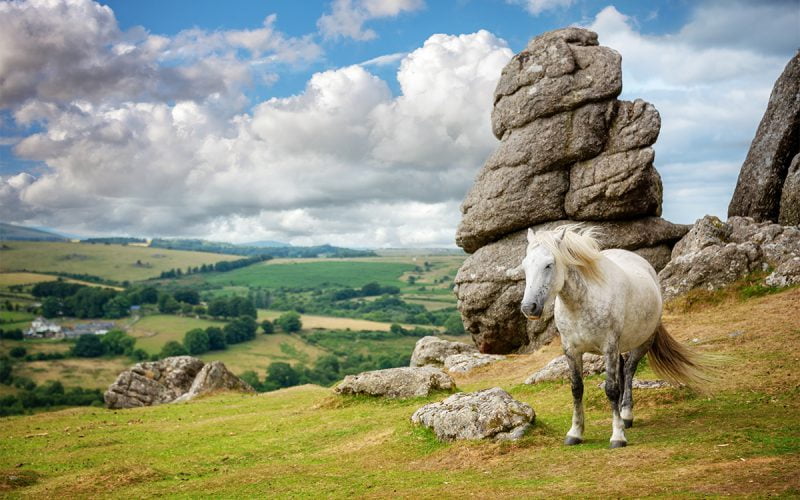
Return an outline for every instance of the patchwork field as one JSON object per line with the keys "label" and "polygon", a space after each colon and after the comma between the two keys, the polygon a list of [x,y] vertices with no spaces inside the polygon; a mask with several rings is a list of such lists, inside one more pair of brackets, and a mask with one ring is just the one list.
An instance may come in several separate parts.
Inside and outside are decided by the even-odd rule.
{"label": "patchwork field", "polygon": [[[363,330],[372,331],[390,331],[391,323],[373,321],[367,320],[347,318],[301,314],[301,319],[304,330],[322,329],[325,330],[348,330],[359,331]],[[266,319],[273,320],[284,313],[280,311],[265,310],[261,309],[258,312],[258,321]],[[426,328],[436,329],[436,327],[426,326]],[[414,327],[411,325],[403,325],[407,327]]]}
{"label": "patchwork field", "polygon": [[294,365],[298,363],[309,365],[313,363],[317,358],[326,353],[317,347],[308,344],[296,335],[276,334],[266,335],[259,333],[254,340],[229,346],[226,350],[208,352],[198,357],[206,361],[222,361],[233,372],[239,374],[247,370],[254,370],[263,378],[266,368],[270,363],[280,361]]}
{"label": "patchwork field", "polygon": [[173,341],[182,342],[186,332],[196,328],[204,329],[212,326],[223,327],[227,322],[201,319],[171,315],[153,315],[144,317],[133,325],[127,333],[136,339],[136,347],[141,348],[151,354],[157,354],[166,342]]}
{"label": "patchwork field", "polygon": [[0,251],[0,272],[36,271],[41,272],[60,272],[91,275],[117,281],[137,281],[157,277],[161,272],[174,268],[184,269],[225,260],[235,260],[237,256],[198,252],[181,251],[135,246],[52,242],[12,241],[5,244],[8,248]]}
{"label": "patchwork field", "polygon": [[45,361],[37,361],[22,363],[15,370],[15,375],[27,377],[40,384],[50,380],[60,380],[64,386],[77,386],[87,388],[93,388],[106,389],[116,378],[119,373],[134,364],[128,357],[116,357],[114,358],[91,358],[81,359],[77,358]]}
{"label": "patchwork field", "polygon": [[[517,443],[471,442],[439,443],[428,430],[414,427],[408,419],[419,406],[446,396],[401,400],[337,397],[327,388],[303,386],[260,395],[219,394],[183,404],[119,411],[83,408],[4,419],[0,463],[0,487],[7,494],[28,498],[55,497],[149,497],[153,496],[286,497],[462,497],[509,498],[534,497],[757,497],[777,495],[788,498],[800,496],[800,393],[796,359],[800,344],[800,317],[791,313],[800,300],[800,288],[774,295],[665,317],[665,324],[675,337],[701,351],[723,353],[731,358],[709,397],[681,388],[634,391],[637,403],[634,427],[627,431],[629,447],[609,451],[610,418],[605,395],[598,386],[603,377],[590,377],[586,384],[586,443],[572,448],[561,445],[571,416],[571,395],[567,382],[552,382],[530,387],[519,382],[560,352],[557,344],[531,355],[516,356],[455,378],[460,390],[470,391],[499,385],[537,412],[536,425]],[[645,369],[641,378],[654,376]]]}
{"label": "patchwork field", "polygon": [[[0,287],[7,287],[17,285],[32,285],[37,283],[55,281],[59,279],[58,276],[26,272],[17,272],[15,273],[0,273]],[[124,288],[99,284],[86,281],[68,278],[61,278],[63,281],[80,284],[88,286],[96,286],[105,288],[109,288],[117,290],[122,290]]]}
{"label": "patchwork field", "polygon": [[357,288],[374,281],[384,285],[403,285],[399,280],[403,273],[414,268],[410,264],[362,259],[356,260],[306,259],[302,261],[274,262],[270,261],[224,273],[218,273],[206,279],[209,283],[224,285],[244,285],[253,287],[274,288],[284,287],[303,288],[313,288],[327,286],[352,287]]}

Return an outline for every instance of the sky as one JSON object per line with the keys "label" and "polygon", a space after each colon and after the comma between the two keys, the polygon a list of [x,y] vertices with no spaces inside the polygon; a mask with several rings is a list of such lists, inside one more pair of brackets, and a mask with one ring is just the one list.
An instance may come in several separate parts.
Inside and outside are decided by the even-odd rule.
{"label": "sky", "polygon": [[460,204],[481,166],[498,144],[490,129],[492,94],[503,66],[537,34],[573,24],[598,32],[600,43],[622,53],[623,99],[653,102],[663,118],[654,161],[664,183],[663,217],[688,224],[708,213],[724,218],[740,167],[768,101],[773,83],[800,46],[800,0],[746,1],[436,0],[226,0],[116,0],[98,3],[88,0],[0,1],[0,217],[2,221],[89,236],[104,234],[156,237],[194,237],[233,242],[276,240],[298,245],[329,244],[352,247],[453,247]]}

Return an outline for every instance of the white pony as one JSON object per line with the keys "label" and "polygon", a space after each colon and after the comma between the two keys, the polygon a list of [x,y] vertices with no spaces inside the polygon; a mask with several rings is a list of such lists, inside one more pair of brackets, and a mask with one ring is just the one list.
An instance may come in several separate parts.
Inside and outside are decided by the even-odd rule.
{"label": "white pony", "polygon": [[621,249],[600,250],[592,229],[582,229],[580,225],[568,225],[549,231],[535,232],[529,229],[526,255],[518,270],[524,270],[526,281],[521,311],[529,320],[539,319],[549,303],[554,300],[554,318],[569,365],[574,406],[572,424],[564,443],[572,446],[582,442],[584,429],[582,355],[586,352],[604,355],[606,364],[605,391],[610,402],[613,416],[611,448],[627,446],[624,429],[633,425],[632,379],[640,359],[649,351],[651,367],[662,377],[679,384],[696,385],[707,380],[700,366],[700,358],[673,339],[661,324],[662,300],[658,279],[653,267],[637,254]]}

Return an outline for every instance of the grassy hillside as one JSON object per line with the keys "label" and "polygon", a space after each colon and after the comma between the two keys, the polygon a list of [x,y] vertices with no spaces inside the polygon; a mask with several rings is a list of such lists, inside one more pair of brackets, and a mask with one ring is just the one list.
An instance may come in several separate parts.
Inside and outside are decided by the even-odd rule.
{"label": "grassy hillside", "polygon": [[724,353],[731,358],[712,396],[702,396],[680,387],[636,392],[636,425],[627,432],[630,447],[609,451],[610,418],[604,393],[597,386],[603,377],[591,377],[586,385],[587,443],[573,448],[561,444],[572,414],[569,384],[558,382],[529,387],[519,382],[558,353],[556,344],[534,354],[514,357],[455,378],[460,389],[470,391],[499,385],[533,406],[537,414],[536,426],[518,443],[466,442],[439,444],[428,431],[411,426],[408,418],[418,407],[443,395],[413,400],[391,401],[333,396],[330,390],[309,385],[260,395],[217,394],[190,403],[121,411],[85,408],[3,419],[0,453],[0,486],[6,494],[32,498],[88,496],[105,497],[197,496],[252,497],[459,497],[516,498],[521,497],[652,496],[678,497],[800,495],[800,374],[796,371],[800,339],[800,316],[791,313],[800,301],[800,288],[745,302],[731,301],[694,312],[665,316],[665,323],[674,336],[699,350]]}
{"label": "grassy hillside", "polygon": [[309,262],[292,262],[276,263],[268,262],[209,277],[207,281],[214,284],[233,285],[245,285],[254,287],[273,288],[285,287],[308,288],[330,285],[345,287],[360,287],[372,281],[385,285],[401,285],[400,278],[403,273],[413,269],[412,265],[394,262],[384,262],[363,259],[365,260],[317,260]]}
{"label": "grassy hillside", "polygon": [[37,229],[9,224],[0,222],[0,241],[17,240],[48,241],[65,241],[68,239],[58,234]]}
{"label": "grassy hillside", "polygon": [[185,269],[189,266],[193,267],[225,260],[236,260],[238,256],[161,249],[137,246],[71,243],[67,242],[42,242],[14,241],[5,243],[6,248],[0,251],[0,272],[20,271],[24,270],[42,272],[60,272],[91,275],[118,281],[136,281],[156,277],[163,271],[175,268]]}

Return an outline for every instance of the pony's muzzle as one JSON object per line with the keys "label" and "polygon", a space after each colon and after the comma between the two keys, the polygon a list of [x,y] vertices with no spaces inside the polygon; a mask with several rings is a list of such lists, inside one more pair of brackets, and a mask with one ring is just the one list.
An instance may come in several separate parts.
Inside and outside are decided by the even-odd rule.
{"label": "pony's muzzle", "polygon": [[521,311],[524,316],[529,320],[536,320],[540,319],[542,312],[543,304],[539,304],[534,302],[534,303],[527,304],[523,303],[521,306]]}

